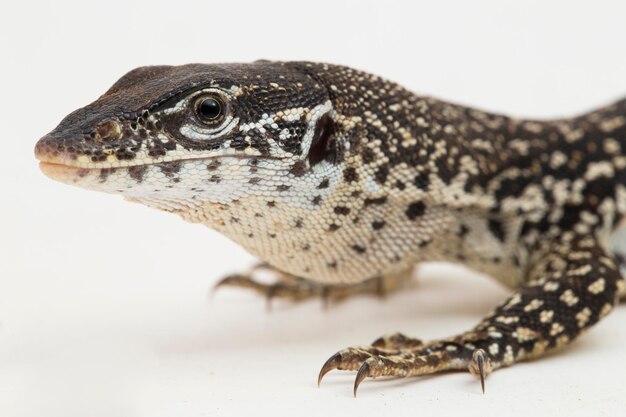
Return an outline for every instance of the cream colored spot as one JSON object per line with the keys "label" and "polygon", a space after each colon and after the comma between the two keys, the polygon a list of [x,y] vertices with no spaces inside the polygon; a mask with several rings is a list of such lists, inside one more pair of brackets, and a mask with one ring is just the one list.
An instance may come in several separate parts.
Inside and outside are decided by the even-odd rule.
{"label": "cream colored spot", "polygon": [[584,248],[591,248],[595,246],[596,244],[595,239],[592,237],[586,237],[579,242],[579,247]]}
{"label": "cream colored spot", "polygon": [[531,329],[524,327],[518,327],[513,334],[514,337],[520,342],[525,342],[537,339],[539,335],[537,332]]}
{"label": "cream colored spot", "polygon": [[561,333],[564,329],[564,328],[560,323],[554,322],[551,327],[550,334],[551,336],[555,336]]}
{"label": "cream colored spot", "polygon": [[515,293],[510,299],[504,307],[504,309],[509,309],[513,306],[517,304],[521,301],[521,294],[519,293]]}
{"label": "cream colored spot", "polygon": [[546,340],[541,340],[543,341],[539,341],[534,345],[532,355],[535,356],[542,354],[547,348],[549,344],[550,343]]}
{"label": "cream colored spot", "polygon": [[[582,235],[587,234],[590,232],[590,226],[586,224],[582,223],[579,223],[574,226],[574,229],[577,233]],[[576,270],[569,272],[569,275],[585,275],[578,272],[580,270]]]}
{"label": "cream colored spot", "polygon": [[571,289],[568,289],[558,298],[568,306],[571,307],[578,303],[579,299],[574,293]]}
{"label": "cream colored spot", "polygon": [[557,339],[556,343],[557,347],[561,347],[564,346],[569,343],[570,339],[567,335],[564,334],[560,336]]}
{"label": "cream colored spot", "polygon": [[551,281],[544,284],[544,290],[549,292],[556,291],[559,287],[559,283],[557,282]]}
{"label": "cream colored spot", "polygon": [[601,130],[607,133],[611,132],[625,125],[626,123],[626,118],[623,116],[617,116],[610,119],[603,120],[599,125]]}
{"label": "cream colored spot", "polygon": [[559,151],[554,151],[556,152],[553,152],[550,160],[550,164],[551,168],[556,169],[557,169],[565,163],[567,162],[567,157],[563,152]]}
{"label": "cream colored spot", "polygon": [[607,257],[602,256],[602,257],[599,258],[600,262],[612,269],[615,268],[615,264],[613,260]]}
{"label": "cream colored spot", "polygon": [[512,347],[509,345],[507,345],[505,349],[504,359],[504,363],[507,365],[509,365],[513,363],[514,361],[514,357]]}
{"label": "cream colored spot", "polygon": [[572,252],[568,254],[568,258],[575,261],[577,260],[590,259],[592,256],[590,252],[585,252],[580,251],[576,252]]}
{"label": "cream colored spot", "polygon": [[543,301],[539,299],[534,299],[524,307],[524,311],[526,312],[530,312],[535,310],[541,306],[543,305]]}
{"label": "cream colored spot", "polygon": [[519,322],[519,317],[513,316],[498,316],[495,320],[502,323],[508,324],[515,323]]}
{"label": "cream colored spot", "polygon": [[577,313],[575,317],[577,321],[578,327],[583,328],[587,323],[588,322],[592,312],[591,311],[588,307],[585,307],[585,308],[578,313]]}
{"label": "cream colored spot", "polygon": [[602,318],[609,314],[609,313],[613,308],[612,304],[606,303],[602,308],[599,314],[599,317]]}
{"label": "cream colored spot", "polygon": [[610,162],[606,161],[602,161],[598,162],[590,162],[587,167],[587,170],[584,175],[585,180],[592,181],[600,177],[612,177],[614,174],[614,170],[613,166]]}
{"label": "cream colored spot", "polygon": [[567,273],[570,276],[580,276],[585,275],[590,272],[591,272],[592,268],[591,265],[584,265],[579,268],[572,270]]}
{"label": "cream colored spot", "polygon": [[603,148],[606,153],[613,154],[619,154],[621,151],[621,146],[619,142],[613,138],[608,138],[603,141]]}
{"label": "cream colored spot", "polygon": [[603,278],[599,278],[599,279],[595,281],[587,287],[588,291],[595,295],[596,295],[604,291],[605,287],[605,279]]}
{"label": "cream colored spot", "polygon": [[540,321],[543,323],[548,323],[551,321],[552,321],[554,315],[554,311],[550,310],[545,310],[540,313]]}
{"label": "cream colored spot", "polygon": [[622,156],[616,156],[612,158],[613,163],[617,169],[622,169],[626,168],[626,157]]}
{"label": "cream colored spot", "polygon": [[494,343],[490,345],[488,349],[490,354],[495,355],[497,355],[499,352],[499,345],[496,343]]}

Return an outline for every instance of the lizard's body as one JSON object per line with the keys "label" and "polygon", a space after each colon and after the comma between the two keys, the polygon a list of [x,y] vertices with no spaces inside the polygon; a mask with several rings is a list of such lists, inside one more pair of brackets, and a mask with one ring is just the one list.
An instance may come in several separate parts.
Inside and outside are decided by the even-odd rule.
{"label": "lizard's body", "polygon": [[[360,369],[356,384],[365,376],[421,374],[467,367],[482,374],[568,343],[611,310],[623,285],[609,242],[624,221],[626,202],[626,100],[577,118],[549,121],[525,121],[486,113],[413,94],[393,83],[346,67],[307,63],[273,63],[264,61],[246,65],[194,65],[179,67],[144,67],[127,74],[96,102],[72,114],[36,146],[43,170],[51,177],[87,188],[118,193],[144,204],[180,214],[186,220],[203,223],[224,233],[280,272],[286,280],[296,277],[324,288],[351,288],[371,281],[394,282],[408,276],[417,262],[438,260],[458,262],[491,275],[518,291],[475,328],[457,337],[426,344],[397,335],[377,341],[374,346],[347,349],[332,357],[323,369]],[[197,104],[207,98],[216,100],[224,108],[219,120],[205,119]],[[242,275],[233,282],[249,286],[253,278]]]}

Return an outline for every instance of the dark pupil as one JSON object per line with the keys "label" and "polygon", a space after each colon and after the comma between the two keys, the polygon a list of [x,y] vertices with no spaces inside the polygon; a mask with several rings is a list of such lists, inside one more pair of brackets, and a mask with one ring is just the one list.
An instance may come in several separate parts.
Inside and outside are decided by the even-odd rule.
{"label": "dark pupil", "polygon": [[220,116],[221,112],[221,107],[220,103],[216,100],[212,98],[209,98],[202,100],[199,106],[198,110],[200,115],[205,119],[209,120],[213,120]]}

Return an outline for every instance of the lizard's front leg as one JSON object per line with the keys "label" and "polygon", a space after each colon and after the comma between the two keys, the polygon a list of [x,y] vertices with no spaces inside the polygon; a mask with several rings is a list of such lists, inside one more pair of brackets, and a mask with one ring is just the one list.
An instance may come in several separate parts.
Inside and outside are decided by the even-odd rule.
{"label": "lizard's front leg", "polygon": [[539,356],[552,349],[566,345],[610,312],[616,302],[618,291],[624,284],[613,259],[609,257],[593,237],[578,235],[573,232],[566,232],[559,236],[541,241],[532,254],[527,276],[527,284],[498,307],[473,329],[458,336],[426,343],[399,335],[379,340],[372,345],[344,349],[332,356],[323,367],[320,373],[319,380],[329,371],[335,369],[358,371],[354,387],[355,396],[359,383],[367,377],[390,376],[419,376],[447,370],[467,370],[480,376],[484,386],[484,379],[490,371],[527,359]]}
{"label": "lizard's front leg", "polygon": [[[269,303],[273,298],[281,298],[298,301],[314,298],[321,298],[325,304],[331,301],[338,301],[357,294],[370,294],[381,297],[397,289],[407,282],[412,277],[412,269],[403,273],[378,277],[354,284],[330,284],[320,283],[295,276],[279,270],[266,263],[260,263],[246,273],[230,275],[222,279],[215,285],[214,289],[225,287],[233,287],[250,289],[266,297]],[[267,272],[274,277],[274,281],[269,283],[259,279],[258,273]]]}

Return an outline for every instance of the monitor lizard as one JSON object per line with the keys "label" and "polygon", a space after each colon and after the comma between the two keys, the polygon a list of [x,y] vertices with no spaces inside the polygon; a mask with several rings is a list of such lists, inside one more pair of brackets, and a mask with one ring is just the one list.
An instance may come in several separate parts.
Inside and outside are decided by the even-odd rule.
{"label": "monitor lizard", "polygon": [[267,284],[258,279],[257,269],[225,278],[218,284],[251,288],[264,294],[300,300],[318,295],[332,300],[358,293],[383,293],[403,286],[417,263],[428,261],[456,262],[490,275],[511,288],[512,294],[473,328],[453,337],[426,342],[396,332],[378,339],[370,345],[350,347],[336,352],[323,366],[317,383],[332,369],[357,371],[354,392],[365,378],[383,376],[420,376],[450,370],[468,370],[480,378],[484,393],[484,378],[493,370],[539,356],[568,344],[608,314],[625,292],[619,268],[620,252],[610,243],[623,222],[626,206],[626,99],[585,115],[555,120],[524,120],[490,113],[415,94],[380,77],[343,66],[316,63],[258,61],[254,63],[140,67],[127,73],[96,101],[68,115],[54,130],[39,140],[34,151],[44,173],[55,180],[93,190],[112,193],[214,228],[262,259],[263,267],[275,273],[276,283]]}

